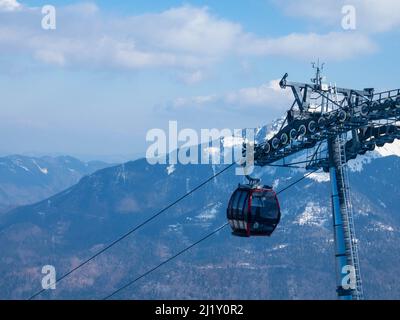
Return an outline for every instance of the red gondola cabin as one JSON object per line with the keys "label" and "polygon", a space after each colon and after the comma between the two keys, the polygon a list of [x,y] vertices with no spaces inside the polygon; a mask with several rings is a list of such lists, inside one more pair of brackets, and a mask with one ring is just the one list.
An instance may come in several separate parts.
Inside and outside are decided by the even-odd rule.
{"label": "red gondola cabin", "polygon": [[227,218],[231,226],[234,235],[247,237],[254,236],[270,236],[280,222],[281,215],[279,203],[276,193],[271,187],[263,186],[265,187],[253,187],[249,185],[239,185],[230,198],[227,210]]}

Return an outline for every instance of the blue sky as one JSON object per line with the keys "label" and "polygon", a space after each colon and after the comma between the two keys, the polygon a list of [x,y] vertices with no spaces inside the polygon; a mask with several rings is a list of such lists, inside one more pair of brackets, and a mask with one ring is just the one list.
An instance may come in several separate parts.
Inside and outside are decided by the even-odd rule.
{"label": "blue sky", "polygon": [[[271,0],[230,1],[221,0],[203,1],[45,1],[0,0],[0,69],[1,103],[0,154],[35,152],[39,154],[59,153],[97,157],[101,155],[143,153],[148,145],[145,140],[146,132],[153,128],[167,128],[169,120],[178,120],[179,128],[229,128],[256,127],[267,123],[284,112],[290,102],[288,95],[277,88],[276,81],[287,71],[291,80],[308,81],[312,74],[310,62],[319,58],[326,62],[326,77],[340,86],[390,88],[400,87],[398,63],[400,14],[400,2],[395,0],[375,1],[353,0],[357,21],[356,30],[344,30],[341,24],[343,7],[348,1],[336,0],[283,1]],[[54,4],[57,15],[57,30],[43,30],[41,26],[41,5]]]}

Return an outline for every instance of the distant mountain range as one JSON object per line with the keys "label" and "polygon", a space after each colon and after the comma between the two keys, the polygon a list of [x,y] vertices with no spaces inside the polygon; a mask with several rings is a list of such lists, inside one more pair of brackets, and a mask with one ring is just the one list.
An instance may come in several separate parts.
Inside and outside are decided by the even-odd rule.
{"label": "distant mountain range", "polygon": [[83,162],[75,158],[67,156],[51,157],[32,157],[17,155],[13,155],[0,158],[0,213],[21,205],[30,204],[46,198],[59,192],[75,184],[84,176],[110,165],[104,162],[98,161]]}
{"label": "distant mountain range", "polygon": [[[331,219],[329,177],[324,173],[316,173],[280,195],[282,221],[271,238],[234,238],[227,228],[119,294],[114,298],[150,299],[335,299],[335,275],[332,223]],[[54,265],[60,276],[122,234],[223,168],[223,165],[150,165],[144,158],[135,161],[103,169],[84,177],[75,185],[54,196],[34,204],[18,208],[0,216],[0,299],[26,298],[41,288],[41,266],[49,264]],[[231,193],[242,179],[234,175],[234,168],[225,173],[113,248],[58,284],[57,289],[43,294],[41,298],[62,299],[100,299],[121,285],[146,271],[225,222],[225,208]],[[366,298],[385,299],[400,299],[400,280],[397,271],[400,261],[400,188],[399,184],[400,158],[396,153],[397,144],[391,150],[377,151],[351,162],[350,182],[355,214],[356,231],[360,246],[361,269]],[[266,167],[255,171],[264,181],[279,190],[304,175],[304,170]],[[49,175],[52,167],[32,162],[39,172],[47,168]]]}

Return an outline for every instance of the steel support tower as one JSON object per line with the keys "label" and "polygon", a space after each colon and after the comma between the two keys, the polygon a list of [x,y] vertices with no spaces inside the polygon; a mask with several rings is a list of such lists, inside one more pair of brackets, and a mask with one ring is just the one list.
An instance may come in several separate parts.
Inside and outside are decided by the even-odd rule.
{"label": "steel support tower", "polygon": [[307,150],[307,155],[304,162],[306,169],[322,169],[330,175],[335,251],[336,277],[336,288],[339,299],[363,299],[363,293],[359,259],[358,254],[358,240],[355,234],[353,211],[349,186],[347,167],[348,161],[384,145],[400,138],[400,89],[396,89],[377,93],[372,87],[361,90],[342,88],[330,83],[324,83],[322,73],[323,66],[313,64],[317,74],[310,83],[287,82],[288,74],[284,75],[280,82],[280,87],[284,89],[291,88],[294,97],[294,101],[280,129],[263,141],[256,143],[254,147],[254,164],[260,167],[271,164],[277,164],[288,167],[294,166],[300,162],[291,162],[291,156]]}
{"label": "steel support tower", "polygon": [[329,166],[330,181],[331,187],[332,210],[334,234],[337,293],[339,299],[348,300],[356,299],[358,300],[363,298],[363,294],[357,244],[353,220],[353,214],[349,188],[349,184],[347,170],[347,163],[344,152],[345,140],[339,136],[328,140]]}

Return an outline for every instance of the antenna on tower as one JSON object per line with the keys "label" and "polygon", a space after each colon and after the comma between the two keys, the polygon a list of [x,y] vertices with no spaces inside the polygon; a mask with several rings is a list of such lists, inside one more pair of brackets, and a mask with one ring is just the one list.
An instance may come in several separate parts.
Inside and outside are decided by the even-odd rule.
{"label": "antenna on tower", "polygon": [[316,69],[316,73],[315,78],[312,78],[311,81],[316,85],[319,87],[321,87],[322,81],[323,79],[322,72],[324,68],[325,63],[320,64],[320,60],[318,58],[317,62],[312,62],[312,68],[315,69]]}

